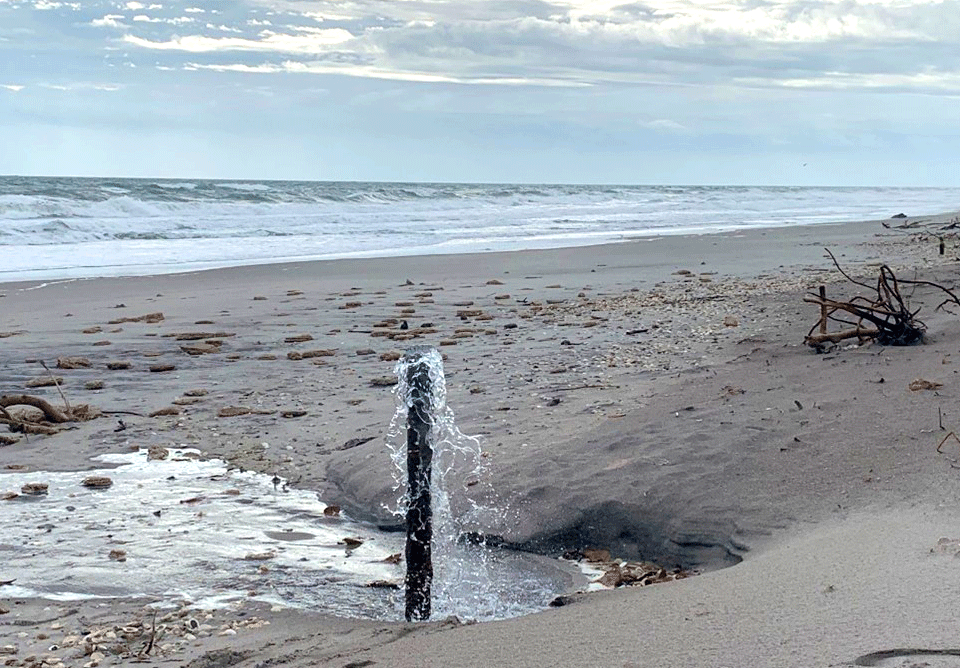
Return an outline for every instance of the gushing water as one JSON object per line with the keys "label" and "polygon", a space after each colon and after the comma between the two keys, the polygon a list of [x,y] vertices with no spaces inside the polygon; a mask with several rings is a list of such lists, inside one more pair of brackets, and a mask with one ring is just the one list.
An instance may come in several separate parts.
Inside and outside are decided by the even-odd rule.
{"label": "gushing water", "polygon": [[[396,386],[397,408],[388,432],[387,442],[395,468],[397,506],[387,509],[402,517],[409,501],[407,485],[406,420],[414,399],[408,376],[412,365],[426,364],[430,381],[430,440],[433,450],[433,473],[431,483],[433,506],[433,618],[455,615],[460,618],[481,621],[513,617],[543,609],[553,597],[571,586],[570,574],[563,571],[557,562],[488,546],[481,540],[468,540],[469,536],[483,535],[485,528],[506,517],[507,511],[494,505],[476,502],[477,490],[487,498],[495,498],[489,487],[479,438],[462,434],[456,424],[453,410],[446,404],[446,387],[441,355],[435,348],[421,348],[410,352],[394,367],[400,383]],[[457,495],[456,512],[451,501],[451,495]]]}

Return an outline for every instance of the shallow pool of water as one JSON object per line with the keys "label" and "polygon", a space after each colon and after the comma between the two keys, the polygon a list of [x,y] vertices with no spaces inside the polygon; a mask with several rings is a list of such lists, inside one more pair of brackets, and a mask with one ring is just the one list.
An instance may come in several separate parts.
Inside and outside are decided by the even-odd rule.
{"label": "shallow pool of water", "polygon": [[[97,458],[112,467],[97,471],[8,473],[0,477],[0,492],[17,491],[27,483],[47,483],[47,495],[18,497],[0,504],[0,580],[16,580],[3,590],[7,596],[37,596],[63,600],[92,597],[152,597],[212,608],[243,597],[285,606],[313,609],[351,617],[400,619],[403,592],[387,585],[402,585],[403,566],[390,557],[403,551],[403,535],[383,532],[341,516],[329,516],[314,492],[274,485],[269,475],[231,470],[220,460],[200,460],[195,450],[171,449],[167,459],[149,461],[146,450]],[[455,580],[439,588],[443,599],[434,601],[435,616],[455,614],[463,618],[483,620],[515,616],[543,609],[549,600],[576,585],[574,570],[554,560],[463,545],[455,557]],[[82,480],[93,475],[110,477],[114,484],[106,489],[87,489]]]}

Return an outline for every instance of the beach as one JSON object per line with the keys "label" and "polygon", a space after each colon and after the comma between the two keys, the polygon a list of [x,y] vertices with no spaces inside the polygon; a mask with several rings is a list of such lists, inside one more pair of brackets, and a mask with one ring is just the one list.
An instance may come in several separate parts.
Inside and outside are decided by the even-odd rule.
{"label": "beach", "polygon": [[[925,651],[953,650],[960,551],[960,441],[937,446],[960,422],[956,401],[960,319],[937,307],[943,292],[926,284],[903,290],[929,329],[926,344],[899,348],[847,343],[819,355],[803,342],[820,311],[802,298],[822,285],[838,299],[866,291],[846,281],[823,250],[829,248],[847,272],[871,285],[884,263],[898,275],[953,286],[957,268],[956,238],[939,254],[936,234],[955,214],[910,219],[743,230],[718,234],[654,236],[613,244],[561,249],[284,263],[155,276],[37,281],[0,284],[0,366],[4,394],[27,394],[107,412],[52,435],[30,435],[0,448],[0,468],[9,473],[86,471],[101,467],[92,457],[152,447],[197,449],[202,457],[274,476],[291,489],[315,491],[321,501],[368,525],[395,529],[399,520],[384,509],[398,498],[385,438],[396,409],[391,379],[396,358],[412,345],[433,345],[443,354],[448,403],[462,433],[480,437],[483,467],[455,481],[450,504],[457,515],[479,504],[505,510],[464,527],[514,548],[555,556],[571,550],[607,550],[614,559],[644,560],[697,575],[661,584],[571,595],[564,606],[504,621],[477,623],[447,618],[423,624],[351,619],[252,600],[203,611],[182,603],[154,614],[147,598],[56,600],[0,596],[0,650],[7,665],[121,665],[123,632],[138,642],[162,634],[142,660],[148,665],[223,666],[792,666],[903,665],[952,659]],[[51,375],[62,378],[59,388],[27,385]],[[15,527],[5,526],[1,549],[12,549]],[[139,545],[132,538],[122,548],[134,563]],[[930,380],[930,389],[910,390],[915,379]]]}

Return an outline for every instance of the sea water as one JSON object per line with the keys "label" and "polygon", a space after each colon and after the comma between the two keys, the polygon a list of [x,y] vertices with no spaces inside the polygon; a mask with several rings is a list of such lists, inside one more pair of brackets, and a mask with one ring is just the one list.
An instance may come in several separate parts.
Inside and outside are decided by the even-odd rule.
{"label": "sea water", "polygon": [[206,268],[298,260],[490,251],[575,246],[620,241],[639,236],[716,232],[739,229],[889,218],[896,213],[931,214],[958,209],[960,188],[905,188],[749,187],[392,183],[0,177],[0,281],[167,273]]}
{"label": "sea water", "polygon": [[[165,460],[149,460],[147,449],[95,457],[106,468],[82,472],[8,472],[0,476],[0,493],[19,491],[24,484],[45,483],[48,493],[0,501],[0,581],[14,581],[2,589],[7,597],[35,596],[57,600],[100,598],[149,598],[162,605],[188,604],[202,608],[216,608],[241,600],[256,600],[279,606],[322,611],[340,616],[375,619],[402,619],[402,588],[404,565],[395,558],[403,551],[403,534],[385,532],[333,512],[309,490],[287,488],[267,475],[234,469],[218,459],[201,459],[195,450],[171,448]],[[492,551],[480,558],[496,587],[511,593],[502,601],[476,598],[492,591],[489,584],[474,594],[438,592],[438,609],[465,619],[490,620],[541,611],[550,599],[576,585],[571,566],[535,555]],[[87,489],[82,480],[93,475],[110,477],[113,484],[107,489]],[[458,566],[476,572],[476,561]]]}

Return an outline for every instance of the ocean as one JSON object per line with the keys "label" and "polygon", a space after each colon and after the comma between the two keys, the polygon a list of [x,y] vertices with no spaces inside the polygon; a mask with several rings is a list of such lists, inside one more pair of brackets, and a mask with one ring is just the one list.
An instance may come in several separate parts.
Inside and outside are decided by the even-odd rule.
{"label": "ocean", "polygon": [[931,214],[960,209],[960,188],[852,187],[757,187],[392,183],[24,177],[0,177],[0,281],[155,274],[282,261],[547,248],[614,242],[640,236],[713,233],[732,230],[887,218],[902,211],[910,215]]}

